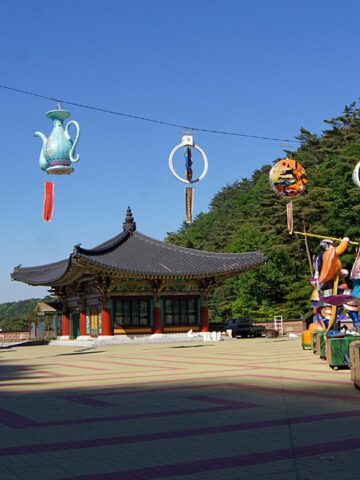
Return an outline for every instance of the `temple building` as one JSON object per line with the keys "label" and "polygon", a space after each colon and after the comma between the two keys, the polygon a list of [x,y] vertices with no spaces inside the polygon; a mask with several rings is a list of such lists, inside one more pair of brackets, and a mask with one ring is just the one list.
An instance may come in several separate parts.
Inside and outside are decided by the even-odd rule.
{"label": "temple building", "polygon": [[11,276],[13,280],[20,281],[33,286],[51,286],[51,293],[61,301],[62,309],[62,339],[103,336],[185,332],[191,329],[195,331],[208,331],[208,312],[207,301],[209,290],[219,285],[226,279],[264,264],[266,259],[262,252],[257,251],[246,253],[218,253],[196,250],[172,245],[146,236],[136,230],[136,225],[130,208],[128,208],[122,232],[109,240],[92,249],[86,249],[77,244],[67,259],[46,265],[31,267],[16,267]]}

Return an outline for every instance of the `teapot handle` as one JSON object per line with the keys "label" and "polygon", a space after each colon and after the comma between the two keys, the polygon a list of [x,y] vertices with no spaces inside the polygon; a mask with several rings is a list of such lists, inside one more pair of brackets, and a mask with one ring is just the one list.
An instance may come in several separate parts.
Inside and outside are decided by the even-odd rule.
{"label": "teapot handle", "polygon": [[80,135],[80,127],[79,123],[73,120],[72,120],[67,123],[65,130],[66,134],[70,139],[70,136],[68,132],[69,127],[71,124],[75,125],[76,129],[76,136],[69,153],[69,157],[71,161],[71,162],[75,163],[79,161],[80,160],[80,156],[79,154],[74,157],[76,146],[78,142]]}

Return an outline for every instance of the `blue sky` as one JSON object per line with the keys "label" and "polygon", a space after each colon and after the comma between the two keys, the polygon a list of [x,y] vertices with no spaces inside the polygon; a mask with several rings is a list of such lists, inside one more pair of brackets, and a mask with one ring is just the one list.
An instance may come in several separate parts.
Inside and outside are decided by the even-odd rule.
{"label": "blue sky", "polygon": [[[272,0],[150,0],[66,0],[61,2],[2,0],[0,7],[0,83],[54,97],[177,123],[265,136],[293,138],[302,126],[318,133],[324,128],[323,120],[339,114],[345,105],[358,98],[360,73],[358,24],[360,5],[357,1],[312,0],[294,1]],[[50,134],[51,123],[43,114],[56,106],[52,102],[14,93],[0,89],[0,196],[0,302],[42,296],[47,290],[9,281],[14,265],[40,265],[67,257],[78,242],[89,248],[120,232],[127,205],[131,205],[139,231],[162,240],[167,232],[177,230],[184,218],[183,185],[171,176],[167,163],[169,152],[181,139],[181,129],[140,122],[64,105],[81,124],[82,132],[78,149],[81,159],[71,177],[49,177],[37,167],[41,140],[32,136],[35,129]],[[194,140],[207,152],[210,165],[208,175],[195,191],[195,213],[206,211],[214,194],[227,184],[251,175],[255,169],[270,163],[282,153],[281,143],[197,133]],[[55,183],[55,210],[53,222],[46,224],[42,221],[43,182],[54,179]]]}

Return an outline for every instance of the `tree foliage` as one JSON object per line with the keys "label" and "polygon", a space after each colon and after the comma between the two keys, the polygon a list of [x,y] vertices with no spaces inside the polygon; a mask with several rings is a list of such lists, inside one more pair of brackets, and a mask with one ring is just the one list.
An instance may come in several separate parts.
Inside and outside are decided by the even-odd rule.
{"label": "tree foliage", "polygon": [[30,321],[34,320],[34,311],[37,304],[41,299],[33,298],[33,299],[11,302],[0,304],[0,328],[4,331],[23,331],[28,330]]}
{"label": "tree foliage", "polygon": [[[312,288],[309,281],[310,267],[306,253],[304,237],[290,237],[287,231],[286,216],[286,200],[276,195],[270,187],[268,179],[271,166],[267,165],[253,173],[251,179],[243,179],[225,187],[212,198],[209,213],[201,213],[190,226],[183,224],[177,232],[169,233],[165,241],[190,248],[229,252],[242,252],[261,249],[269,259],[266,265],[227,281],[213,292],[210,299],[210,314],[214,321],[236,316],[250,316],[254,319],[269,320],[275,315],[282,315],[286,319],[299,318],[302,314],[309,319],[313,313],[309,299]],[[327,129],[319,136],[301,127],[298,138],[301,146],[291,155],[305,167],[309,180],[307,192],[294,200],[294,230],[306,230],[320,235],[336,237],[348,236],[355,240],[360,240],[360,189],[355,186],[351,178],[354,167],[360,160],[360,108],[353,101],[340,116],[325,121]],[[350,249],[342,258],[343,265],[350,268],[354,259],[354,250]],[[309,247],[312,253],[318,253],[318,240],[309,239]]]}

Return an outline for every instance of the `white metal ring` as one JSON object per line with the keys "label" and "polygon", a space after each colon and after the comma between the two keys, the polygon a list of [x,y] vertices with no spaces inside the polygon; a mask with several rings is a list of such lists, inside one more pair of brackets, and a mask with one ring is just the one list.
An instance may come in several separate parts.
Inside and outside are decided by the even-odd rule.
{"label": "white metal ring", "polygon": [[353,172],[353,173],[352,177],[355,184],[359,187],[360,187],[360,161],[356,166]]}
{"label": "white metal ring", "polygon": [[187,184],[191,184],[196,183],[200,181],[206,176],[208,169],[208,161],[207,157],[205,153],[199,146],[195,145],[192,145],[194,149],[198,150],[202,157],[204,163],[204,167],[203,171],[199,177],[200,178],[190,181],[178,175],[174,168],[173,163],[174,156],[177,151],[178,150],[185,146],[182,144],[178,144],[180,145],[175,146],[172,150],[169,157],[169,166],[172,173],[178,180],[182,182]]}

